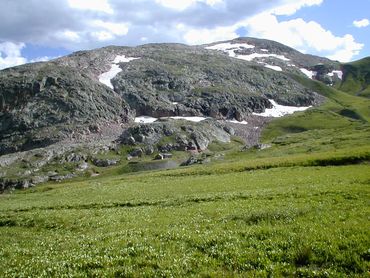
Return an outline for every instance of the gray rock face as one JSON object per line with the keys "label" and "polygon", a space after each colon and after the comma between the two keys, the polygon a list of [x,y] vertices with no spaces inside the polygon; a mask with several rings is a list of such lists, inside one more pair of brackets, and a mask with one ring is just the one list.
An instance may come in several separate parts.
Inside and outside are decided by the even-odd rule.
{"label": "gray rock face", "polygon": [[150,146],[153,148],[165,153],[174,150],[184,151],[187,150],[205,150],[211,142],[215,141],[224,142],[230,142],[230,134],[225,131],[223,125],[214,120],[207,120],[197,123],[192,123],[182,120],[169,120],[161,122],[157,122],[150,124],[140,124],[130,128],[123,133],[120,139],[121,143],[125,144]]}
{"label": "gray rock face", "polygon": [[268,98],[272,98],[283,104],[288,104],[297,106],[314,104],[316,96],[299,83],[284,73],[272,71],[256,64],[231,58],[221,53],[207,50],[203,48],[180,45],[149,45],[139,47],[131,50],[133,56],[142,58],[130,63],[121,64],[122,71],[112,81],[116,92],[122,95],[131,108],[135,110],[137,115],[146,115],[156,117],[202,115],[221,119],[225,118],[241,120],[253,112],[262,112],[266,108],[272,108]]}
{"label": "gray rock face", "polygon": [[2,193],[7,190],[18,189],[22,189],[29,188],[31,185],[29,181],[27,180],[16,180],[0,179],[0,193]]}
{"label": "gray rock face", "polygon": [[130,110],[122,98],[110,89],[76,69],[63,67],[50,62],[30,64],[0,71],[0,154],[46,146],[78,131],[84,131],[89,132],[89,126],[96,129],[98,125],[108,122],[124,122],[129,120]]}
{"label": "gray rock face", "polygon": [[101,167],[107,167],[115,165],[119,162],[119,160],[113,159],[92,159],[92,163],[96,166]]}
{"label": "gray rock face", "polygon": [[[91,157],[99,157],[100,151],[110,150],[112,142],[118,142],[136,147],[128,158],[138,157],[143,154],[151,155],[158,151],[165,154],[173,150],[205,150],[214,141],[229,142],[231,135],[240,134],[240,130],[211,120],[196,123],[169,120],[139,125],[133,124],[133,117],[143,115],[156,117],[177,116],[204,116],[216,119],[246,119],[253,112],[261,112],[272,106],[268,99],[273,99],[282,105],[305,106],[318,104],[323,99],[295,79],[293,74],[302,75],[301,67],[317,72],[317,79],[329,84],[336,82],[326,74],[341,67],[339,63],[323,58],[304,54],[272,41],[243,38],[232,41],[253,44],[255,48],[238,50],[238,54],[262,53],[266,50],[270,53],[287,56],[294,67],[274,57],[267,57],[251,62],[235,59],[219,51],[207,50],[204,46],[189,46],[177,44],[152,44],[135,47],[107,47],[89,51],[80,51],[52,61],[24,65],[0,71],[0,168],[0,177],[34,178],[33,184],[60,176],[57,180],[72,177],[65,172],[46,175],[38,170],[50,164],[72,164],[77,172],[83,172],[89,168],[88,162]],[[122,71],[111,80],[114,90],[99,82],[99,75],[108,71],[117,55],[140,58],[127,63],[118,63]],[[113,165],[119,161],[94,159],[93,163],[101,168]],[[266,68],[258,62],[279,66],[284,70],[279,72]],[[103,142],[88,151],[85,146],[96,142]],[[25,187],[21,180],[21,185],[9,185],[3,181],[2,187]],[[18,165],[20,172],[12,171],[12,165]],[[122,132],[128,125],[132,126],[120,136]]]}

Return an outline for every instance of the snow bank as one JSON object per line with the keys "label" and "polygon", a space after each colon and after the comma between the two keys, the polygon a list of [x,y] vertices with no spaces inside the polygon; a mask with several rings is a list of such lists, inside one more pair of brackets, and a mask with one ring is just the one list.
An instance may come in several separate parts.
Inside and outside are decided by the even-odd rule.
{"label": "snow bank", "polygon": [[118,73],[122,71],[123,70],[119,67],[118,63],[125,63],[130,62],[137,59],[139,59],[141,58],[127,57],[124,55],[117,55],[113,62],[112,66],[111,64],[111,69],[107,72],[103,73],[100,75],[99,76],[99,81],[112,89],[113,89],[113,84],[111,83],[111,79],[113,79]]}
{"label": "snow bank", "polygon": [[255,115],[265,117],[281,117],[285,115],[291,114],[298,111],[303,111],[311,107],[312,106],[305,107],[285,106],[277,104],[274,100],[270,99],[269,100],[273,106],[272,108],[266,108],[264,112],[262,113],[253,113],[253,115]]}
{"label": "snow bank", "polygon": [[229,43],[224,43],[213,45],[214,46],[205,47],[205,49],[218,50],[223,51],[229,55],[230,57],[234,57],[236,58],[237,54],[236,56],[235,50],[250,49],[255,47],[254,45],[250,45],[246,43],[240,43],[232,44],[228,42]]}
{"label": "snow bank", "polygon": [[[271,57],[279,59],[285,61],[289,61],[291,60],[282,55],[262,53],[262,54],[258,53],[254,53],[245,55],[241,54],[236,54],[235,51],[245,49],[251,49],[256,47],[254,46],[246,43],[242,43],[232,44],[228,42],[229,43],[224,43],[218,44],[211,46],[205,47],[205,49],[218,50],[223,51],[229,55],[231,57],[247,61],[251,61],[255,59],[256,58],[266,58]],[[271,66],[269,67],[275,70],[280,71],[281,71],[281,67]],[[265,52],[269,52],[268,51],[267,49],[261,49],[261,51]]]}
{"label": "snow bank", "polygon": [[[172,117],[164,117],[160,118],[160,119],[169,119],[169,118],[177,120],[185,120],[193,122],[199,122],[207,119],[206,117],[192,116],[174,116]],[[134,121],[136,123],[151,123],[156,122],[159,118],[155,118],[150,116],[138,116],[140,117],[136,117]]]}
{"label": "snow bank", "polygon": [[270,65],[266,64],[265,67],[268,68],[269,68],[276,71],[282,71],[282,68],[278,66]]}
{"label": "snow bank", "polygon": [[265,58],[272,57],[285,61],[289,61],[291,60],[282,55],[272,54],[267,54],[251,53],[253,54],[245,55],[236,55],[235,58],[243,60],[250,61],[254,60],[256,58]]}
{"label": "snow bank", "polygon": [[193,122],[200,122],[207,119],[206,117],[192,116],[174,116],[169,118],[172,118],[170,119],[181,120],[185,120]]}
{"label": "snow bank", "polygon": [[304,68],[300,68],[300,71],[305,74],[308,78],[313,79],[314,75],[315,77],[317,73],[315,71],[311,71]]}
{"label": "snow bank", "polygon": [[328,76],[333,77],[335,75],[337,75],[338,78],[342,80],[343,74],[343,72],[341,71],[335,70],[333,71],[329,73],[328,72]]}
{"label": "snow bank", "polygon": [[140,117],[136,117],[134,121],[136,122],[134,123],[152,123],[158,120],[158,118],[151,117],[149,116],[138,116]]}
{"label": "snow bank", "polygon": [[233,44],[229,42],[228,43],[224,43],[218,44],[211,46],[205,47],[206,49],[217,50],[225,51],[230,50],[236,50],[244,48],[248,49],[253,48],[256,46],[245,43],[239,43]]}
{"label": "snow bank", "polygon": [[247,121],[243,120],[244,121],[239,121],[235,119],[233,120],[227,120],[227,122],[239,124],[247,125],[249,123]]}

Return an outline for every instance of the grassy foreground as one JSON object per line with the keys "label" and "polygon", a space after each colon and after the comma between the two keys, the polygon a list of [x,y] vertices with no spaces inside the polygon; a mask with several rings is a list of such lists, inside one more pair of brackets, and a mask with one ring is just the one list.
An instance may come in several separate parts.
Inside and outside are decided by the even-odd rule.
{"label": "grassy foreground", "polygon": [[[27,190],[0,195],[0,277],[240,277],[369,277],[370,263],[370,164],[370,109],[370,100],[341,92],[309,80],[302,80],[329,99],[323,106],[276,120],[265,129],[262,139],[272,147],[264,150],[252,149],[242,152],[217,143],[209,148],[222,152],[218,159],[207,164],[162,171],[128,172],[127,164],[100,171],[101,176],[60,183],[49,183]],[[137,167],[152,162],[142,161]]]}
{"label": "grassy foreground", "polygon": [[123,176],[105,177],[73,183],[43,185],[33,189],[0,196],[0,277],[75,277],[210,276],[274,276],[335,277],[342,276],[367,277],[370,265],[369,201],[370,197],[370,166],[366,164],[341,166],[295,166],[226,173],[198,174],[189,167],[181,172],[192,171],[189,176],[176,170],[130,174]]}

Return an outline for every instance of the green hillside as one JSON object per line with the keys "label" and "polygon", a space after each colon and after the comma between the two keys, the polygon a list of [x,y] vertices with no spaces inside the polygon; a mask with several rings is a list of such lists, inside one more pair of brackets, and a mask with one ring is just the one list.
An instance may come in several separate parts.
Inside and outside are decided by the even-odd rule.
{"label": "green hillside", "polygon": [[[128,164],[117,166],[105,171],[100,170],[100,176],[61,183],[49,183],[27,190],[0,195],[0,277],[235,277],[366,277],[370,267],[369,202],[370,194],[370,152],[369,101],[296,76],[297,80],[329,98],[322,106],[270,122],[263,135],[264,141],[272,146],[261,151],[256,148],[240,151],[242,145],[236,140],[232,146],[220,143],[211,145],[210,150],[219,150],[219,159],[212,160],[207,164],[162,171],[128,172]],[[145,158],[135,164],[137,170],[151,161]]]}
{"label": "green hillside", "polygon": [[339,135],[336,130],[345,129],[348,134],[352,133],[357,134],[357,130],[364,126],[368,126],[370,119],[370,100],[343,92],[327,86],[320,82],[303,78],[299,76],[293,76],[313,91],[325,96],[327,99],[323,105],[310,109],[304,113],[296,113],[288,117],[279,118],[275,120],[264,130],[263,139],[268,141],[280,136],[293,133],[299,133],[304,131],[308,132],[314,130],[331,130],[335,132],[329,136],[333,136],[335,133]]}
{"label": "green hillside", "polygon": [[365,58],[354,62],[348,63],[343,65],[344,78],[339,88],[341,90],[355,95],[370,98],[370,57]]}

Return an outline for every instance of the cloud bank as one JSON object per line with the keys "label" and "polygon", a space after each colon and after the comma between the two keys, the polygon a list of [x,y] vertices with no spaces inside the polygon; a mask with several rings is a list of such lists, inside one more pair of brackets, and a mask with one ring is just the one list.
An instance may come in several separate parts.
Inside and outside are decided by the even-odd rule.
{"label": "cloud bank", "polygon": [[[177,42],[191,44],[198,44],[230,39],[240,36],[238,30],[244,30],[245,35],[276,40],[305,52],[315,53],[343,61],[348,61],[362,49],[363,45],[356,42],[352,35],[337,36],[316,22],[307,22],[300,18],[282,21],[277,18],[282,15],[293,15],[301,8],[320,5],[324,0],[271,0],[267,1],[251,0],[50,0],[46,2],[42,0],[29,0],[25,1],[3,0],[0,12],[0,37],[1,49],[0,68],[26,62],[21,55],[21,50],[28,44],[39,45],[58,48],[62,47],[71,51],[83,49],[89,49],[108,45],[135,45],[151,42]],[[366,25],[366,21],[362,20],[352,24],[362,26]]]}

